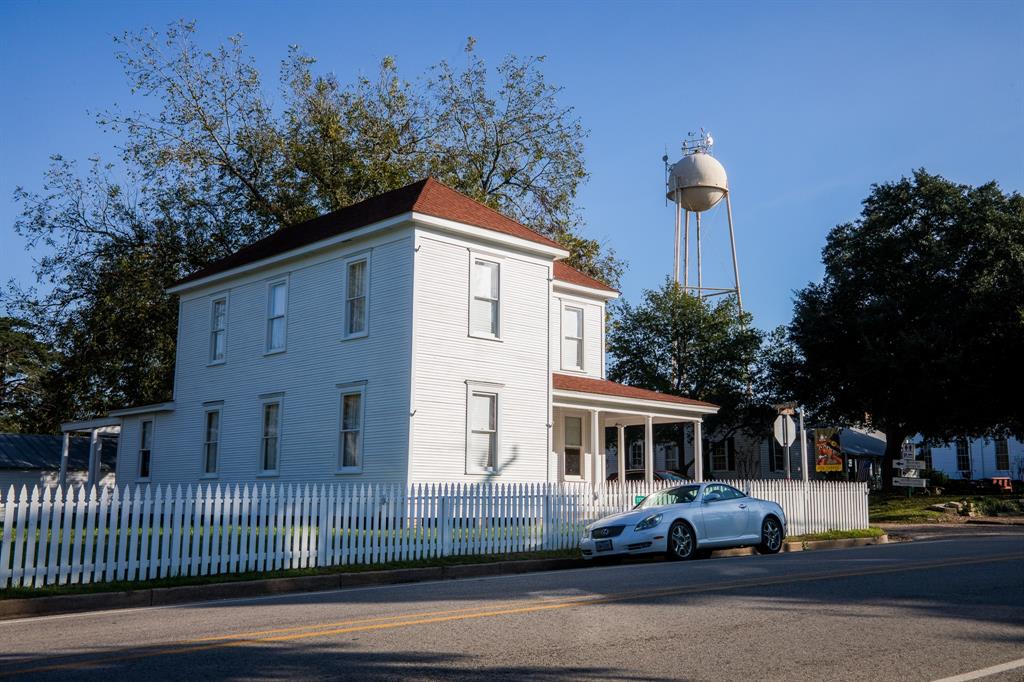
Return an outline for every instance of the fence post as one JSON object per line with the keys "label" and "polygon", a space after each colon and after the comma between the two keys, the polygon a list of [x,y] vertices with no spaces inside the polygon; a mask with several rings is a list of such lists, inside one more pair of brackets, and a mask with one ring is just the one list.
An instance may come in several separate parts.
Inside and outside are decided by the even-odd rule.
{"label": "fence post", "polygon": [[441,493],[438,518],[438,523],[440,527],[441,539],[441,556],[449,556],[452,551],[452,525],[453,519],[452,500],[448,493],[446,485]]}

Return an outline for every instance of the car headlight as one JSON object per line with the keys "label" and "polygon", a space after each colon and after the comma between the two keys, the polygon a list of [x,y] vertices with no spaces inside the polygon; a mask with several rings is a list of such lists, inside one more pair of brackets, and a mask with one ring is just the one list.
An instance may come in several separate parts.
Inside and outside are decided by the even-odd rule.
{"label": "car headlight", "polygon": [[657,526],[661,521],[664,515],[658,514],[647,517],[635,526],[634,530],[638,531],[646,530]]}

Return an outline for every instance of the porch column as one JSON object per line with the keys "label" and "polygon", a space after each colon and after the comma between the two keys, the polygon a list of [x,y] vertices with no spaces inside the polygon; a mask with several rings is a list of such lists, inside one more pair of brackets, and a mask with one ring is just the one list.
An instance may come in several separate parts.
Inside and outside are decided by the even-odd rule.
{"label": "porch column", "polygon": [[624,484],[626,480],[626,461],[624,427],[622,424],[616,424],[617,432],[617,457],[618,479],[620,483]]}
{"label": "porch column", "polygon": [[62,488],[66,486],[70,441],[70,432],[64,432],[63,434],[62,451],[59,470],[58,485]]}
{"label": "porch column", "polygon": [[653,425],[653,418],[648,414],[645,423],[644,455],[645,465],[645,480],[648,485],[653,484],[654,478],[654,448]]}
{"label": "porch column", "polygon": [[592,462],[591,470],[592,474],[592,487],[597,487],[604,480],[601,454],[602,446],[600,435],[600,413],[596,410],[590,410],[590,417],[591,431],[590,435]]}
{"label": "porch column", "polygon": [[86,489],[87,491],[97,484],[99,464],[99,456],[97,447],[99,440],[98,429],[94,428],[90,432],[90,442],[87,474]]}
{"label": "porch column", "polygon": [[694,422],[694,473],[696,482],[700,482],[704,481],[702,442],[702,422],[698,420]]}

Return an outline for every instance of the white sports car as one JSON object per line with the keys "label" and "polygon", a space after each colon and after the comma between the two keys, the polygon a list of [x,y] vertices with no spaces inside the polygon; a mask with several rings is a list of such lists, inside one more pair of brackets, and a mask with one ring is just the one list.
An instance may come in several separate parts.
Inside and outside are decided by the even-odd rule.
{"label": "white sports car", "polygon": [[604,518],[588,526],[580,543],[581,552],[586,559],[621,554],[666,553],[670,559],[683,560],[709,554],[712,549],[748,546],[755,546],[760,553],[774,554],[780,551],[786,531],[786,516],[778,503],[750,497],[732,486],[715,482],[680,486],[657,492],[643,499],[633,510]]}

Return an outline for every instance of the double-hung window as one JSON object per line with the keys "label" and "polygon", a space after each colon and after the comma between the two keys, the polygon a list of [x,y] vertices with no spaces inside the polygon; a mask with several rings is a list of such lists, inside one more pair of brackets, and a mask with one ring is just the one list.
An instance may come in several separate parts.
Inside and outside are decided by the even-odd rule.
{"label": "double-hung window", "polygon": [[470,335],[487,338],[500,338],[500,263],[478,258],[474,258],[472,262],[471,284],[470,321]]}
{"label": "double-hung window", "polygon": [[143,420],[140,424],[140,440],[138,456],[138,477],[141,481],[150,479],[152,446],[153,430],[153,420]]}
{"label": "double-hung window", "polygon": [[369,274],[369,257],[364,255],[346,261],[345,290],[345,338],[365,337],[368,333]]}
{"label": "double-hung window", "polygon": [[218,409],[211,409],[205,413],[204,436],[203,465],[203,476],[216,476],[218,469],[219,441],[220,432],[221,411]]}
{"label": "double-hung window", "polygon": [[260,453],[259,474],[276,474],[278,470],[280,449],[281,404],[280,400],[269,400],[262,403],[262,432]]}
{"label": "double-hung window", "polygon": [[1005,438],[1000,438],[995,441],[995,469],[1001,471],[1008,471],[1010,467],[1009,464],[1009,455],[1008,440]]}
{"label": "double-hung window", "polygon": [[474,384],[467,381],[467,474],[483,474],[497,471],[499,467],[499,424],[500,397],[498,385],[484,384]]}
{"label": "double-hung window", "polygon": [[961,472],[969,477],[971,473],[971,461],[968,442],[964,437],[956,441],[956,449],[957,469]]}
{"label": "double-hung window", "polygon": [[356,472],[362,469],[364,409],[364,392],[361,388],[356,390],[344,390],[341,395],[341,412],[339,442],[339,472]]}
{"label": "double-hung window", "polygon": [[564,453],[564,476],[569,477],[582,477],[583,429],[582,418],[577,416],[566,416],[564,422],[564,438],[565,442]]}
{"label": "double-hung window", "polygon": [[211,308],[211,318],[209,360],[210,364],[224,362],[225,358],[226,344],[227,310],[227,298],[221,297],[212,301]]}
{"label": "double-hung window", "polygon": [[267,323],[266,328],[266,352],[271,353],[284,351],[286,343],[286,329],[288,286],[286,279],[269,283],[268,290]]}
{"label": "double-hung window", "polygon": [[562,317],[562,369],[583,370],[584,356],[584,348],[583,327],[584,313],[583,308],[564,306]]}

